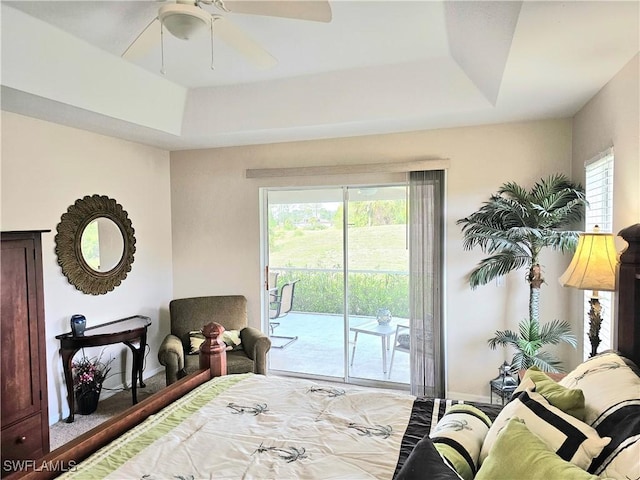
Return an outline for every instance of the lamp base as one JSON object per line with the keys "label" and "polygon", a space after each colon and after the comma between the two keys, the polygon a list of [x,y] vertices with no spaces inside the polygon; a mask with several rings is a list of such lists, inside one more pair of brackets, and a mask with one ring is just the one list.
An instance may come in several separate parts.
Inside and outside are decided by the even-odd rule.
{"label": "lamp base", "polygon": [[588,315],[589,315],[589,332],[588,336],[591,344],[591,350],[590,357],[597,355],[597,349],[600,343],[599,332],[600,334],[602,320],[601,313],[602,309],[598,297],[593,297],[589,300],[590,308]]}

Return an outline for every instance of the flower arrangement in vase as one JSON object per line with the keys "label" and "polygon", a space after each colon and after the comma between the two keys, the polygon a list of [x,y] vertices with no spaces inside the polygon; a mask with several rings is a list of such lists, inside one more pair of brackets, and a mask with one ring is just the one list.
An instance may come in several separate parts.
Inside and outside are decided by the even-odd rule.
{"label": "flower arrangement in vase", "polygon": [[78,408],[78,413],[85,415],[92,413],[97,409],[98,402],[103,383],[107,375],[111,368],[110,366],[113,361],[113,358],[105,362],[102,359],[102,353],[97,357],[89,358],[85,356],[83,351],[82,359],[72,362],[74,391]]}

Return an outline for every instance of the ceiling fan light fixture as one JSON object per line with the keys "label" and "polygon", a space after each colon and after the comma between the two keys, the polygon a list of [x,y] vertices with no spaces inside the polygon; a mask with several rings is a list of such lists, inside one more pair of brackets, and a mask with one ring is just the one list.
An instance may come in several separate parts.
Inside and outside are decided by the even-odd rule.
{"label": "ceiling fan light fixture", "polygon": [[211,19],[211,15],[197,6],[181,4],[169,4],[160,8],[158,18],[165,28],[174,36],[180,39],[187,40],[191,38],[199,32],[207,29],[210,25]]}

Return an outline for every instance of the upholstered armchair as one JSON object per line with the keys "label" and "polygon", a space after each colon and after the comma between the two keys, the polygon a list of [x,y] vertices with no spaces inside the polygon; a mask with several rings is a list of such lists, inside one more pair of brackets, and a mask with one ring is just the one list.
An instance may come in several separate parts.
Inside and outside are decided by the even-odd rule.
{"label": "upholstered armchair", "polygon": [[227,368],[229,374],[254,372],[260,374],[266,374],[266,356],[271,346],[271,342],[267,335],[255,328],[248,326],[246,297],[239,295],[185,298],[173,300],[169,303],[170,313],[171,333],[166,337],[159,348],[158,359],[166,370],[166,384],[170,385],[182,377],[199,370],[199,357],[197,348],[192,348],[193,332],[197,332],[205,325],[211,322],[217,322],[230,331],[239,331],[240,345],[227,353]]}

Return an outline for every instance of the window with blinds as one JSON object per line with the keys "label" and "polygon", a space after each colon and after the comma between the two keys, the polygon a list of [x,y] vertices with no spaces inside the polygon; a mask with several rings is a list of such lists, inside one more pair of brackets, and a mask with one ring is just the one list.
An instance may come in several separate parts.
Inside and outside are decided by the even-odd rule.
{"label": "window with blinds", "polygon": [[[597,225],[601,232],[612,233],[613,224],[613,180],[614,158],[613,147],[585,163],[585,170],[586,175],[585,188],[586,198],[589,204],[586,211],[585,220],[585,231],[592,232]],[[597,351],[603,351],[612,347],[613,292],[598,292],[599,299],[602,307],[602,321],[600,335],[601,342]],[[583,356],[586,360],[590,353],[590,343],[588,338],[589,322],[588,316],[585,312],[584,329]],[[585,290],[584,297],[584,311],[589,312],[589,301],[593,292]]]}

